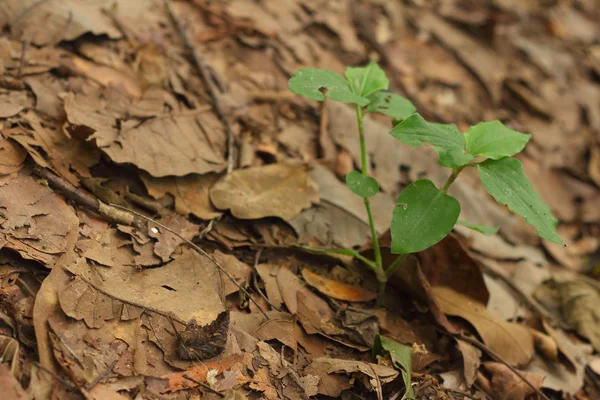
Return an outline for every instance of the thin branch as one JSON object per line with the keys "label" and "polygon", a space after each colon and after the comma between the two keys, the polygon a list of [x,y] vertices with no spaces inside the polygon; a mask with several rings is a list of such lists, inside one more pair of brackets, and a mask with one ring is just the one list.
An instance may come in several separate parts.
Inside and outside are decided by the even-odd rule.
{"label": "thin branch", "polygon": [[123,210],[148,221],[166,230],[185,242],[192,247],[195,251],[209,259],[212,263],[232,281],[244,294],[248,296],[249,300],[252,301],[266,318],[270,319],[268,316],[258,303],[253,299],[248,291],[236,281],[234,277],[212,256],[191,241],[185,238],[175,231],[168,227],[156,221],[155,220],[137,212],[126,207],[111,203],[110,206]]}
{"label": "thin branch", "polygon": [[164,0],[169,16],[174,24],[186,47],[192,54],[194,64],[200,76],[206,85],[216,113],[218,117],[224,125],[228,140],[228,158],[227,173],[230,173],[234,167],[234,136],[229,119],[224,110],[220,101],[220,96],[222,95],[211,77],[212,75],[202,56],[193,44],[181,20],[176,17],[170,0]]}

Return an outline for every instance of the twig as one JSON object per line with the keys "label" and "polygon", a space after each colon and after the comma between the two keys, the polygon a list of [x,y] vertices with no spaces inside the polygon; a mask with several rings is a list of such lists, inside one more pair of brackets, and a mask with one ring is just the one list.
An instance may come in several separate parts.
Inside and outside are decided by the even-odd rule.
{"label": "twig", "polygon": [[60,382],[67,387],[72,390],[80,390],[74,384],[61,378],[61,377],[57,375],[52,371],[43,366],[39,363],[39,362],[35,361],[33,363],[42,371],[48,374],[55,379]]}
{"label": "twig", "polygon": [[111,203],[110,206],[114,207],[121,210],[126,211],[132,214],[148,221],[166,230],[180,239],[184,241],[189,245],[197,252],[207,258],[222,272],[246,295],[247,295],[250,301],[252,301],[266,318],[270,319],[266,313],[254,299],[253,299],[248,291],[236,281],[234,277],[213,257],[191,241],[185,238],[175,231],[168,227],[156,221],[151,218],[137,212],[126,207]]}
{"label": "twig", "polygon": [[217,87],[212,78],[209,69],[205,63],[203,58],[192,43],[180,19],[176,18],[172,5],[171,0],[164,0],[168,13],[178,32],[182,38],[187,49],[191,52],[195,67],[206,85],[214,106],[215,112],[220,120],[224,124],[226,133],[228,138],[228,160],[227,173],[230,173],[234,167],[234,136],[229,119],[224,110],[220,101],[220,94]]}
{"label": "twig", "polygon": [[118,360],[115,360],[100,374],[97,376],[85,387],[86,391],[90,391],[91,390],[101,381],[108,376],[114,367],[117,363]]}
{"label": "twig", "polygon": [[507,367],[525,383],[534,390],[536,394],[545,400],[550,400],[541,390],[534,385],[522,374],[515,368],[509,364],[496,353],[486,345],[468,336],[463,333],[459,333],[458,335],[451,335],[453,336],[458,337],[477,347],[481,350],[485,352],[493,359],[497,362],[504,364]]}
{"label": "twig", "polygon": [[446,388],[444,388],[444,391],[448,392],[446,393],[451,393],[454,395],[466,397],[470,399],[476,400],[480,400],[479,399],[468,393],[462,391]]}
{"label": "twig", "polygon": [[110,220],[119,223],[141,228],[143,224],[137,219],[132,217],[132,215],[123,212],[102,202],[97,198],[86,192],[77,188],[70,183],[46,168],[36,166],[33,170],[34,173],[47,181],[49,185],[60,191],[69,199],[106,217]]}
{"label": "twig", "polygon": [[222,398],[226,397],[225,396],[224,394],[214,389],[205,383],[194,378],[184,373],[183,377],[197,384],[202,387],[208,391],[217,395]]}

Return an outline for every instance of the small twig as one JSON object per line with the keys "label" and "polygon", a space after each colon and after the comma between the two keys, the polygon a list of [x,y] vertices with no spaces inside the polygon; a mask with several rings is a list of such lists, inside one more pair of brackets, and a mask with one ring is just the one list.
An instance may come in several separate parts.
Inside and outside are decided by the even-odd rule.
{"label": "small twig", "polygon": [[497,362],[501,363],[507,367],[525,383],[534,390],[536,394],[545,400],[550,400],[541,390],[534,385],[522,374],[515,368],[509,364],[496,353],[485,344],[464,334],[465,333],[460,333],[457,335],[451,335],[456,337],[457,336],[485,352],[493,359]]}
{"label": "small twig", "polygon": [[370,368],[373,373],[376,380],[377,384],[378,387],[376,391],[378,399],[379,400],[383,400],[383,393],[382,395],[383,389],[382,384],[380,378],[375,370],[371,364],[367,364]]}
{"label": "small twig", "polygon": [[95,386],[101,381],[108,376],[114,367],[117,363],[118,360],[114,360],[103,372],[96,377],[87,385],[86,386],[86,391],[88,391],[92,390],[94,386]]}
{"label": "small twig", "polygon": [[267,319],[270,319],[266,313],[257,302],[253,299],[248,291],[236,281],[234,277],[213,257],[191,241],[185,238],[175,231],[168,227],[156,221],[151,218],[137,212],[126,207],[111,203],[110,206],[123,210],[148,221],[166,230],[180,239],[184,241],[189,245],[197,252],[207,258],[222,272],[246,295],[248,296],[249,300],[253,302]]}
{"label": "small twig", "polygon": [[221,216],[217,216],[209,221],[208,225],[199,233],[199,238],[202,239],[214,228],[214,224],[220,220]]}
{"label": "small twig", "polygon": [[224,125],[228,140],[228,158],[227,173],[230,173],[234,167],[234,134],[229,119],[224,110],[220,101],[220,95],[217,86],[211,78],[211,73],[203,58],[193,44],[187,32],[180,19],[176,18],[172,5],[171,0],[164,0],[169,15],[184,43],[187,48],[192,54],[194,64],[200,76],[206,84],[209,94],[212,100],[215,111],[218,117]]}
{"label": "small twig", "polygon": [[444,388],[444,391],[448,392],[446,393],[451,393],[455,395],[460,396],[466,397],[470,399],[476,400],[480,400],[479,399],[468,393],[462,391],[446,388]]}
{"label": "small twig", "polygon": [[222,398],[226,397],[225,396],[224,394],[214,389],[205,383],[194,378],[184,373],[183,377],[193,382],[202,387],[208,391],[217,395]]}

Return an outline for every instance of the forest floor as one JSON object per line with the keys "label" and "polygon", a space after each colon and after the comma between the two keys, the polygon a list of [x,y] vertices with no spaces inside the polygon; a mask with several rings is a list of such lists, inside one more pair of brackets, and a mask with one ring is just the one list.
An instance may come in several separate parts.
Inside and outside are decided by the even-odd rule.
{"label": "forest floor", "polygon": [[[3,399],[298,399],[313,398],[376,399],[543,399],[600,399],[600,10],[595,0],[405,0],[232,0],[226,1],[98,0],[4,0],[0,6],[0,277],[0,394]],[[375,307],[376,279],[363,265],[346,257],[309,254],[293,244],[372,250],[364,203],[343,184],[343,177],[361,164],[355,120],[351,106],[306,100],[288,91],[288,78],[302,66],[344,72],[344,68],[376,60],[390,77],[390,90],[408,98],[427,121],[456,124],[461,131],[480,121],[498,120],[515,130],[532,134],[530,143],[518,157],[542,200],[551,207],[566,247],[539,239],[534,229],[489,196],[470,170],[461,175],[449,192],[461,201],[461,219],[501,228],[490,237],[461,226],[434,247],[409,257],[390,281],[381,307]],[[411,182],[425,177],[440,185],[447,177],[431,150],[406,146],[390,136],[390,118],[376,115],[365,119],[369,165],[382,190],[373,198],[375,222],[387,261],[391,256],[388,229],[397,195]]]}

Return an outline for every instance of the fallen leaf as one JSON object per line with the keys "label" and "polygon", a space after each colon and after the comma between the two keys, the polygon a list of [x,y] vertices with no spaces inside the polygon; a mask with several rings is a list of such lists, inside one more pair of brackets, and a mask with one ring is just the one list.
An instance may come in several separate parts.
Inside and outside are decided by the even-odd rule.
{"label": "fallen leaf", "polygon": [[2,392],[6,399],[15,400],[26,400],[30,398],[24,390],[21,385],[13,375],[8,365],[4,363],[0,365],[0,389]]}
{"label": "fallen leaf", "polygon": [[461,353],[463,360],[463,371],[465,382],[468,388],[472,386],[475,381],[481,362],[481,358],[482,354],[481,350],[477,348],[469,343],[461,339],[457,339],[458,348]]}
{"label": "fallen leaf", "polygon": [[14,142],[6,139],[0,136],[0,175],[5,175],[17,172],[23,168],[27,156],[27,152],[23,150],[23,148],[19,146]]}
{"label": "fallen leaf", "polygon": [[186,241],[180,237],[190,240],[199,232],[199,226],[190,222],[184,217],[178,214],[172,214],[160,220],[161,224],[167,227],[180,235],[178,236],[160,226],[156,226],[152,222],[148,222],[148,235],[153,238],[157,239],[157,243],[154,246],[154,253],[161,258],[163,262],[169,261],[172,254],[179,245]]}
{"label": "fallen leaf", "polygon": [[[213,256],[218,263],[232,276],[239,285],[244,286],[249,284],[252,272],[252,268],[239,260],[233,255],[225,254],[217,250],[213,254]],[[226,296],[239,291],[239,287],[227,277],[223,276],[223,295]]]}
{"label": "fallen leaf", "polygon": [[366,290],[359,287],[351,286],[319,275],[306,268],[302,270],[302,276],[306,282],[327,296],[340,300],[352,302],[365,302],[373,300],[378,296],[374,293]]}
{"label": "fallen leaf", "polygon": [[220,178],[219,174],[208,173],[203,175],[190,174],[182,177],[170,177],[155,178],[146,173],[140,175],[150,195],[156,199],[160,199],[168,193],[174,197],[175,201],[175,210],[179,213],[185,216],[192,214],[201,219],[210,220],[223,214],[217,209],[211,204],[209,192],[213,184]]}
{"label": "fallen leaf", "polygon": [[401,400],[410,399],[415,399],[415,395],[411,385],[412,364],[411,353],[412,353],[411,348],[386,337],[379,335],[375,341],[375,344],[373,348],[373,355],[389,355],[394,366],[401,374],[404,382],[405,390]]}
{"label": "fallen leaf", "polygon": [[[505,365],[500,363],[492,362],[484,362],[483,367],[492,375],[491,382],[491,391],[490,395],[495,399],[502,400],[524,400],[537,392],[531,387]],[[521,371],[522,375],[537,388],[541,389],[542,384],[544,377],[541,375]]]}
{"label": "fallen leaf", "polygon": [[308,176],[304,168],[283,164],[273,164],[265,166],[250,168],[243,170],[237,170],[225,176],[215,183],[210,190],[210,197],[213,204],[219,209],[230,209],[232,214],[237,218],[244,219],[256,219],[271,216],[280,217],[285,220],[290,220],[294,218],[304,209],[310,207],[312,203],[318,202],[319,196],[314,184]]}
{"label": "fallen leaf", "polygon": [[526,327],[516,324],[497,319],[490,315],[483,305],[468,297],[449,288],[443,287],[434,287],[433,292],[443,312],[448,315],[461,317],[469,322],[477,331],[486,345],[511,365],[515,366],[528,364],[534,354],[534,348],[533,337]]}
{"label": "fallen leaf", "polygon": [[[106,34],[113,39],[119,38],[121,35],[108,18],[101,10],[101,4],[92,4],[69,1],[58,4],[46,3],[36,5],[34,0],[28,1],[10,0],[0,12],[0,24],[5,25],[11,25],[12,34],[19,39],[29,41],[38,46],[55,44],[63,40],[73,40],[85,33],[90,32],[96,35]],[[39,30],[39,24],[41,20],[45,21],[45,30]]]}
{"label": "fallen leaf", "polygon": [[34,180],[25,170],[21,170],[15,178],[0,186],[0,208],[2,212],[0,219],[0,237],[7,241],[5,246],[18,252],[23,258],[36,260],[51,268],[60,254],[66,251],[74,245],[78,234],[77,229],[79,221],[72,208],[50,189]]}

